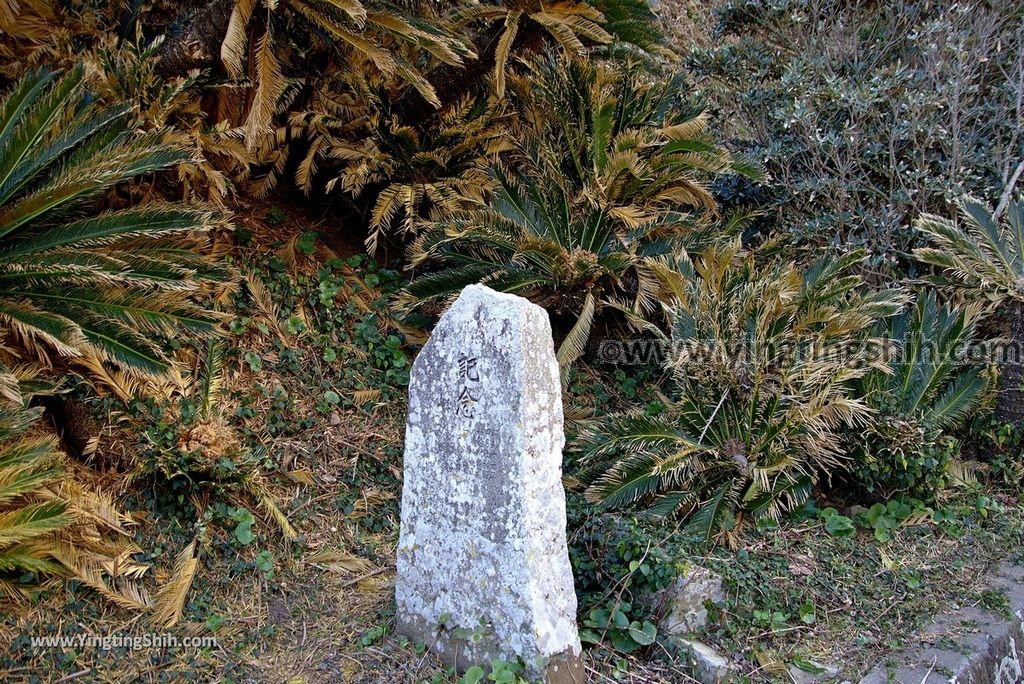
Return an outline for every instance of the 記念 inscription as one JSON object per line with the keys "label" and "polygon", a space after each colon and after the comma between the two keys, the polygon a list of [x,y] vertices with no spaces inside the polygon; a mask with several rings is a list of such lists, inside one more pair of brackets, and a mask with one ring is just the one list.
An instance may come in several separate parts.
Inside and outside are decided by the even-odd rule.
{"label": "\u8a18\u5ff5 inscription", "polygon": [[400,631],[432,647],[449,662],[462,667],[498,659],[525,661],[531,676],[550,682],[581,682],[580,647],[575,621],[576,601],[565,538],[565,501],[561,481],[561,453],[564,442],[560,379],[546,312],[522,298],[495,292],[483,286],[469,286],[443,316],[415,362],[411,377],[396,585],[397,618]]}

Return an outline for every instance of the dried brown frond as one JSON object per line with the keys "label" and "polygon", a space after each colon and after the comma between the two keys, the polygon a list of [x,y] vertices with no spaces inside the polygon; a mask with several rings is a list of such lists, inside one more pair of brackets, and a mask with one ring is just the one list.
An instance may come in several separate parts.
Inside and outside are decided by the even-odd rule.
{"label": "dried brown frond", "polygon": [[261,139],[271,131],[271,121],[277,110],[278,100],[284,92],[286,84],[281,68],[273,48],[271,34],[269,30],[259,40],[255,54],[255,65],[257,77],[256,89],[244,127],[246,144],[250,152],[256,149]]}
{"label": "dried brown frond", "polygon": [[195,539],[178,554],[170,577],[158,592],[153,610],[153,619],[156,623],[166,627],[176,624],[181,618],[183,607],[199,564],[198,552],[199,548]]}

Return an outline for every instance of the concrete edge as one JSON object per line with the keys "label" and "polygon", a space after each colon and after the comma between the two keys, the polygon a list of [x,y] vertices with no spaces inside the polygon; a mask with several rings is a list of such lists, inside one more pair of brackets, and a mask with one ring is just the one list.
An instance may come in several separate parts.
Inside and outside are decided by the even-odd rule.
{"label": "concrete edge", "polygon": [[991,588],[1002,592],[1007,598],[1006,613],[969,606],[939,614],[921,634],[921,644],[893,654],[878,664],[861,680],[860,684],[983,684],[1014,684],[1024,681],[1024,666],[1021,659],[1024,654],[1024,567],[1004,562],[994,573],[990,582]]}

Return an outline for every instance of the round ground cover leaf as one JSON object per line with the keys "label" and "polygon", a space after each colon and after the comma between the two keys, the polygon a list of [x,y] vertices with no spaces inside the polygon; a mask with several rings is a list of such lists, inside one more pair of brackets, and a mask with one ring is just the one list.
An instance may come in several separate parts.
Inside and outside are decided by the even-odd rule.
{"label": "round ground cover leaf", "polygon": [[855,528],[852,520],[846,516],[838,515],[833,515],[826,520],[825,525],[826,531],[833,536],[842,537],[850,536],[854,534]]}
{"label": "round ground cover leaf", "polygon": [[640,645],[645,646],[652,644],[657,636],[657,629],[650,621],[644,621],[642,625],[637,620],[631,623],[629,630],[630,637]]}

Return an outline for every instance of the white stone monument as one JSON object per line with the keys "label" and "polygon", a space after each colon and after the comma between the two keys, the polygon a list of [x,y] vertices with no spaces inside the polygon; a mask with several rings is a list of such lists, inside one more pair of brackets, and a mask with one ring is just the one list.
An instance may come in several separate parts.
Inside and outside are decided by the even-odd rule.
{"label": "white stone monument", "polygon": [[441,319],[414,364],[411,374],[396,585],[398,631],[433,648],[444,660],[462,669],[497,658],[511,662],[522,659],[531,678],[553,683],[584,681],[575,615],[577,606],[566,542],[566,511],[560,471],[564,441],[560,380],[546,311],[518,296],[498,293],[482,285],[467,286]]}

